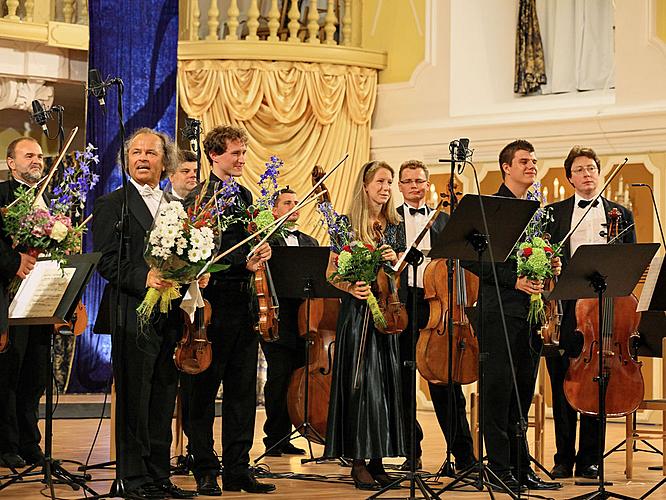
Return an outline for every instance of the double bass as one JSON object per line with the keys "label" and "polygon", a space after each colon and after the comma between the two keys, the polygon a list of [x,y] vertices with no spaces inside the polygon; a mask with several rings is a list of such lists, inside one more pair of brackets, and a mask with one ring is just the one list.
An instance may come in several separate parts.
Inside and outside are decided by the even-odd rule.
{"label": "double bass", "polygon": [[[307,317],[307,300],[301,304],[298,315],[299,333],[307,342],[309,364],[294,371],[288,390],[287,405],[291,422],[308,441],[324,445],[326,434],[334,355],[335,338],[340,304],[340,300],[328,298],[310,299],[310,319],[308,324]],[[320,166],[314,166],[312,173],[312,182],[314,186],[326,174]],[[323,192],[323,202],[331,202],[330,195],[322,183],[316,193]],[[306,377],[308,377],[308,422],[305,426],[305,411]],[[309,432],[308,425],[315,432]]]}
{"label": "double bass", "polygon": [[[635,360],[631,355],[631,344],[638,335],[637,330],[641,316],[637,311],[638,302],[634,294],[622,297],[604,297],[604,322],[599,326],[599,299],[579,299],[576,304],[576,331],[584,336],[584,346],[579,356],[571,361],[564,382],[564,393],[570,405],[579,412],[588,415],[599,415],[599,375],[606,379],[605,410],[606,417],[619,417],[631,413],[637,409],[644,396],[644,383],[641,370],[642,363]],[[610,222],[606,233],[609,242],[617,236],[621,217],[620,211],[614,208],[609,213]],[[599,361],[602,361],[602,374],[599,373]]]}

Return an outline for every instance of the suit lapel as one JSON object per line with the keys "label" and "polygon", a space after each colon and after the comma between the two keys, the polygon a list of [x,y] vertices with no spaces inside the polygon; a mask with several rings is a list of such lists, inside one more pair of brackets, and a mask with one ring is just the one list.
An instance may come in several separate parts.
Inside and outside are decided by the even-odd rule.
{"label": "suit lapel", "polygon": [[129,213],[133,214],[143,229],[145,231],[149,231],[152,225],[153,219],[149,209],[132,183],[127,183],[128,195]]}

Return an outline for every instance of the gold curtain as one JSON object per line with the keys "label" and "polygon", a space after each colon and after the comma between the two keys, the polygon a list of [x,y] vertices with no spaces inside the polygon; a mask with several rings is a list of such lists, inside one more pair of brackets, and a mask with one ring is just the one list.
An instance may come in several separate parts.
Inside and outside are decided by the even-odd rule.
{"label": "gold curtain", "polygon": [[536,7],[535,0],[520,0],[516,38],[514,93],[525,95],[538,91],[542,85],[547,83],[545,68],[545,59]]}
{"label": "gold curtain", "polygon": [[[350,157],[326,182],[337,211],[344,212],[350,201],[353,181],[360,167],[369,159],[370,141],[370,122],[376,99],[377,73],[374,69],[315,63],[252,61],[224,61],[194,60],[179,62],[178,85],[180,104],[187,115],[202,120],[203,134],[220,124],[228,124],[245,128],[249,134],[248,155],[242,183],[257,195],[257,182],[270,156],[276,155],[284,161],[279,180],[281,186],[288,185],[302,196],[311,188],[310,173],[315,163],[329,170],[348,152]],[[313,206],[309,205],[301,212],[300,227],[323,243],[328,241]],[[205,164],[204,175],[209,175]]]}

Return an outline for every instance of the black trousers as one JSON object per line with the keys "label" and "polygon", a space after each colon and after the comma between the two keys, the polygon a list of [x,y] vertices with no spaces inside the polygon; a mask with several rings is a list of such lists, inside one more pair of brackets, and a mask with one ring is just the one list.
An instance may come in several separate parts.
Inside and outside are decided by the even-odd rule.
{"label": "black trousers", "polygon": [[249,453],[253,443],[256,408],[256,375],[258,351],[258,336],[254,329],[249,307],[251,296],[248,290],[235,287],[226,287],[220,284],[206,294],[213,311],[212,320],[207,330],[209,339],[212,343],[212,364],[206,371],[190,377],[190,381],[183,387],[188,394],[186,398],[189,402],[189,448],[194,457],[193,470],[195,477],[219,473],[219,462],[214,449],[213,430],[215,415],[215,401],[219,386],[223,383],[222,428],[222,462],[225,476],[247,473],[249,465]]}
{"label": "black trousers", "polygon": [[171,427],[177,390],[178,374],[172,358],[176,341],[182,333],[182,323],[179,309],[173,305],[169,315],[159,315],[151,327],[144,332],[122,331],[113,335],[112,342],[113,371],[116,389],[116,478],[125,480],[125,487],[131,489],[148,482],[159,482],[168,479],[170,474],[170,450],[172,439]]}
{"label": "black trousers", "polygon": [[[439,385],[428,383],[434,409],[441,429],[453,455],[459,463],[469,463],[474,457],[473,443],[466,412],[466,401],[460,384]],[[423,296],[423,289],[417,288],[409,288],[406,307],[409,313],[409,320],[407,329],[400,334],[400,352],[403,410],[403,419],[406,439],[408,444],[407,453],[411,456],[411,402],[415,397],[415,390],[411,381],[411,369],[404,363],[413,359],[411,311],[413,293],[417,294],[417,312],[419,319],[418,325],[420,329],[427,324],[429,313],[429,307]],[[422,453],[421,443],[423,439],[423,432],[420,424],[416,420],[415,437],[415,449],[416,457],[420,457]],[[453,392],[452,401],[453,405],[451,426],[448,421],[449,391]],[[417,332],[417,342],[419,333]]]}
{"label": "black trousers", "polygon": [[526,319],[517,317],[505,316],[517,382],[517,394],[514,389],[508,352],[500,315],[493,312],[483,312],[483,344],[488,357],[485,363],[485,372],[483,396],[484,400],[484,438],[490,467],[497,473],[504,473],[517,468],[520,460],[521,475],[529,465],[529,453],[527,441],[524,437],[520,439],[519,425],[520,419],[519,400],[523,418],[526,422],[533,396],[542,344],[541,338],[530,328]]}
{"label": "black trousers", "polygon": [[577,454],[575,447],[578,418],[578,412],[572,408],[566,399],[563,386],[570,359],[566,353],[562,356],[546,358],[546,363],[550,378],[553,402],[553,413],[555,429],[556,447],[556,452],[554,456],[554,463],[564,465],[571,468],[575,465],[578,470],[598,463],[599,453],[598,447],[599,427],[598,418],[580,414],[579,448]]}
{"label": "black trousers", "polygon": [[267,449],[274,445],[291,432],[292,426],[288,411],[287,394],[292,374],[297,369],[303,366],[305,362],[304,355],[305,342],[301,347],[261,341],[261,345],[267,362],[267,379],[264,387],[266,418],[264,426],[264,443]]}
{"label": "black trousers", "polygon": [[41,438],[38,423],[39,400],[44,393],[47,381],[47,360],[48,344],[53,331],[50,327],[32,327],[22,326],[9,328],[10,345],[7,352],[0,354],[0,453],[30,454],[38,451]]}

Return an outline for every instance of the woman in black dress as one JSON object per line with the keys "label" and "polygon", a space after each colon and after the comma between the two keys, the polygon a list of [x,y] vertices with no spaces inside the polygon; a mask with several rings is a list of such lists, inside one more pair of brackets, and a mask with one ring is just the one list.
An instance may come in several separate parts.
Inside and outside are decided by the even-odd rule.
{"label": "woman in black dress", "polygon": [[[378,485],[385,486],[392,481],[383,469],[382,457],[405,456],[405,440],[401,418],[401,391],[398,336],[382,334],[376,330],[370,317],[364,353],[360,354],[361,338],[371,284],[363,282],[339,282],[334,285],[349,294],[342,301],[337,325],[336,346],[325,449],[324,455],[333,458],[342,457],[353,460],[351,475],[358,489],[375,489]],[[349,209],[351,227],[357,240],[374,245],[378,244],[377,222],[382,226],[382,258],[391,265],[397,261],[397,253],[405,250],[405,233],[393,201],[391,187],[394,176],[394,170],[385,162],[374,161],[366,164],[360,172],[356,182],[353,200]],[[336,270],[336,253],[332,250],[329,258],[328,275]],[[358,368],[360,384],[354,388],[354,377]]]}

